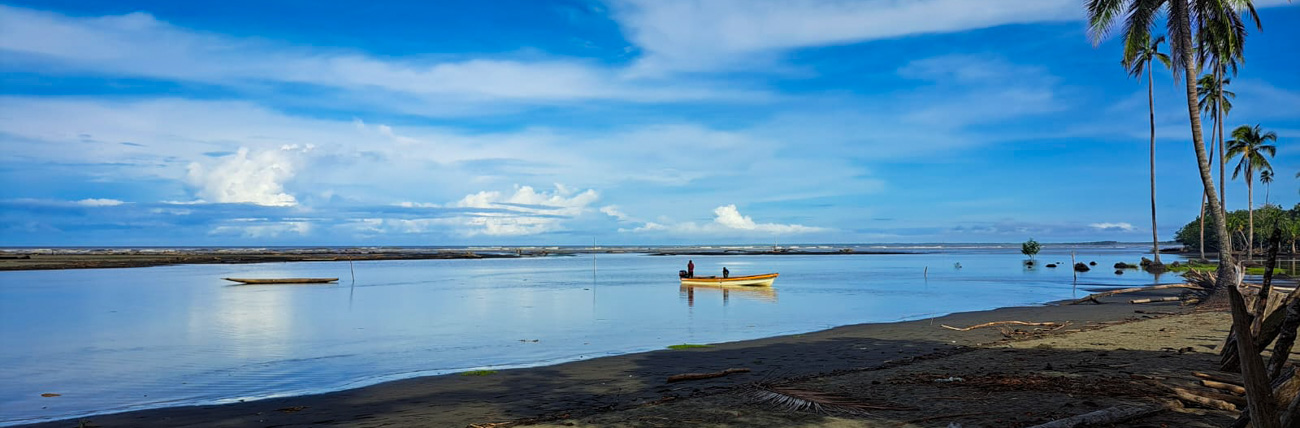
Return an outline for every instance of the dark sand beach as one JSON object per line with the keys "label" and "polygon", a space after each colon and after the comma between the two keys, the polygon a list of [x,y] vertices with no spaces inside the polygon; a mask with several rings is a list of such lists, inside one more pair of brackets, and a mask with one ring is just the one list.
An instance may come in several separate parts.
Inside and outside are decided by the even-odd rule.
{"label": "dark sand beach", "polygon": [[[1124,403],[1151,403],[1171,396],[1153,380],[1172,385],[1193,383],[1192,370],[1211,371],[1228,324],[1226,311],[1181,307],[1174,303],[1132,305],[1128,299],[1177,294],[1176,289],[1105,297],[1102,304],[1019,307],[954,314],[930,320],[846,326],[818,332],[712,345],[705,348],[658,351],[600,358],[542,367],[506,370],[483,376],[450,375],[408,379],[340,392],[221,405],[164,408],[82,418],[90,426],[112,427],[145,426],[569,426],[947,426],[950,421],[973,426],[1027,426]],[[750,395],[756,383],[828,393],[886,408],[857,414],[788,412],[754,401]],[[1131,422],[1131,426],[1223,426],[1236,416],[1226,411],[1191,408],[1166,411]],[[1070,324],[1048,333],[1025,325],[1008,337],[996,327],[957,332],[940,325],[960,327],[1005,320]],[[744,367],[750,372],[709,379],[668,383],[669,376]],[[77,419],[32,425],[44,427],[77,426]]]}

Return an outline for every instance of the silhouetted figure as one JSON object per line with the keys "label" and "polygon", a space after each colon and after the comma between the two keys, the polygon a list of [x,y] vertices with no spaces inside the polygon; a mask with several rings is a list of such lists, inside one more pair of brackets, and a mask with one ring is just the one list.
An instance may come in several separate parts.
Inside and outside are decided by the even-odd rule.
{"label": "silhouetted figure", "polygon": [[722,271],[723,273],[723,278],[728,278],[729,276],[729,271],[725,266]]}
{"label": "silhouetted figure", "polygon": [[687,271],[687,277],[689,278],[693,278],[693,274],[694,268],[693,260],[688,260]]}

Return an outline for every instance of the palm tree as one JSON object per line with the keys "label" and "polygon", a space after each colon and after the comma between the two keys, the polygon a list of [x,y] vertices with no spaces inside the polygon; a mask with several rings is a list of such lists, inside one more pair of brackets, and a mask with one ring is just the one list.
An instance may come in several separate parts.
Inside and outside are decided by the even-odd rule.
{"label": "palm tree", "polygon": [[[1197,55],[1203,60],[1212,56],[1220,64],[1233,58],[1241,58],[1245,28],[1237,9],[1246,10],[1260,25],[1251,0],[1086,0],[1089,30],[1095,44],[1105,38],[1118,21],[1123,21],[1124,58],[1131,58],[1144,47],[1158,18],[1164,16],[1171,49],[1172,69],[1177,80],[1180,70],[1185,80],[1186,98],[1193,144],[1203,187],[1208,203],[1221,209],[1209,209],[1216,228],[1220,251],[1216,288],[1227,290],[1232,309],[1234,330],[1249,333],[1250,321],[1242,297],[1236,287],[1237,279],[1235,262],[1232,258],[1224,211],[1211,176],[1197,103],[1199,97],[1195,83],[1198,65]],[[1237,348],[1246,385],[1250,421],[1260,428],[1274,428],[1278,426],[1277,407],[1261,360],[1252,340],[1237,340]],[[1195,36],[1203,42],[1198,47],[1217,47],[1213,49],[1199,49],[1193,42]]]}
{"label": "palm tree", "polygon": [[1240,160],[1233,172],[1233,179],[1237,178],[1244,168],[1246,182],[1248,187],[1248,213],[1249,231],[1247,235],[1247,260],[1251,257],[1253,246],[1253,174],[1254,170],[1272,170],[1268,158],[1275,155],[1276,147],[1265,143],[1277,140],[1276,132],[1262,132],[1260,125],[1253,126],[1241,125],[1232,132],[1233,140],[1227,141],[1228,148],[1227,155],[1229,160],[1241,156]]}
{"label": "palm tree", "polygon": [[1153,40],[1142,43],[1143,47],[1134,52],[1133,56],[1126,56],[1121,63],[1132,76],[1140,79],[1145,70],[1148,83],[1148,91],[1150,134],[1150,166],[1151,210],[1154,261],[1152,265],[1158,269],[1163,265],[1160,259],[1156,218],[1156,191],[1155,168],[1155,135],[1153,86],[1152,73],[1152,61],[1156,60],[1164,64],[1167,69],[1171,67],[1170,59],[1166,54],[1159,52],[1159,46],[1166,39],[1162,36]]}
{"label": "palm tree", "polygon": [[[1220,78],[1218,72],[1221,67],[1216,67],[1216,74],[1204,74],[1197,82],[1197,86],[1199,94],[1198,106],[1208,117],[1212,123],[1212,129],[1219,129],[1217,147],[1218,147],[1220,168],[1219,177],[1219,187],[1223,194],[1220,202],[1226,202],[1226,188],[1224,184],[1223,141],[1223,135],[1220,124],[1222,116],[1226,115],[1231,109],[1232,105],[1228,98],[1235,98],[1235,93],[1224,90],[1224,86],[1230,83],[1230,79]],[[1204,224],[1202,220],[1200,241],[1201,253],[1201,259],[1205,259],[1204,250]],[[1210,153],[1212,157],[1216,147],[1215,135],[1211,133]],[[1201,210],[1203,220],[1206,199],[1203,194]],[[1214,165],[1214,158],[1211,157],[1209,161],[1210,167]],[[1226,206],[1220,206],[1220,210],[1226,210]]]}
{"label": "palm tree", "polygon": [[1269,206],[1269,197],[1270,193],[1271,183],[1274,179],[1274,173],[1271,167],[1268,169],[1260,171],[1260,177],[1259,181],[1266,186],[1266,197],[1265,206]]}

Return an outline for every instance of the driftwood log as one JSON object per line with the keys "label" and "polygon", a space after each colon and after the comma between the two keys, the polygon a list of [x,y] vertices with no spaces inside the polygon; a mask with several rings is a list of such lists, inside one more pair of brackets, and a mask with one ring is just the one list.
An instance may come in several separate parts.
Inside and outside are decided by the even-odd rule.
{"label": "driftwood log", "polygon": [[968,331],[980,328],[990,327],[994,326],[1011,325],[1039,326],[1052,327],[1060,326],[1063,324],[1051,322],[1036,322],[1014,321],[995,321],[997,322],[992,322],[980,324],[962,328],[941,324],[941,327],[958,331]]}
{"label": "driftwood log", "polygon": [[1138,299],[1130,300],[1130,304],[1160,303],[1161,302],[1174,302],[1184,300],[1180,297],[1174,296],[1168,296],[1170,297],[1150,298]]}
{"label": "driftwood log", "polygon": [[707,379],[721,377],[737,373],[744,373],[752,371],[747,368],[732,368],[723,371],[704,373],[688,373],[675,375],[667,377],[667,382],[671,383],[676,382],[683,381]]}
{"label": "driftwood log", "polygon": [[1165,284],[1155,286],[1127,288],[1091,294],[1083,298],[1070,302],[1071,305],[1088,302],[1097,303],[1101,303],[1097,299],[1118,294],[1158,290],[1176,288],[1182,288],[1198,290],[1204,290],[1199,286],[1191,284]]}
{"label": "driftwood log", "polygon": [[1198,378],[1236,385],[1241,385],[1241,379],[1228,375],[1201,372],[1193,371],[1192,374]]}
{"label": "driftwood log", "polygon": [[1116,406],[1067,418],[1057,420],[1035,426],[1030,428],[1071,428],[1095,425],[1109,425],[1152,414],[1168,409],[1173,406],[1168,404],[1155,404],[1151,405],[1126,405]]}
{"label": "driftwood log", "polygon": [[1176,397],[1183,401],[1190,403],[1195,404],[1209,408],[1230,411],[1236,411],[1239,409],[1237,405],[1220,399],[1207,397],[1208,394],[1204,394],[1196,393],[1186,389],[1177,387],[1168,388],[1174,393]]}
{"label": "driftwood log", "polygon": [[1200,380],[1201,385],[1211,388],[1229,392],[1241,395],[1244,395],[1246,392],[1244,387],[1238,385],[1214,381],[1212,380]]}

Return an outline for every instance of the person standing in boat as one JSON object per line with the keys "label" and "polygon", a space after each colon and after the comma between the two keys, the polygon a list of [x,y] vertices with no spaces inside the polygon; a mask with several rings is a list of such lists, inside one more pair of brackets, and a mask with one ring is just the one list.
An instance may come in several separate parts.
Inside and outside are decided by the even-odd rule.
{"label": "person standing in boat", "polygon": [[725,266],[722,271],[723,275],[723,278],[728,278],[729,276],[729,271]]}
{"label": "person standing in boat", "polygon": [[693,273],[694,267],[693,260],[688,260],[687,271],[687,278],[693,278]]}

